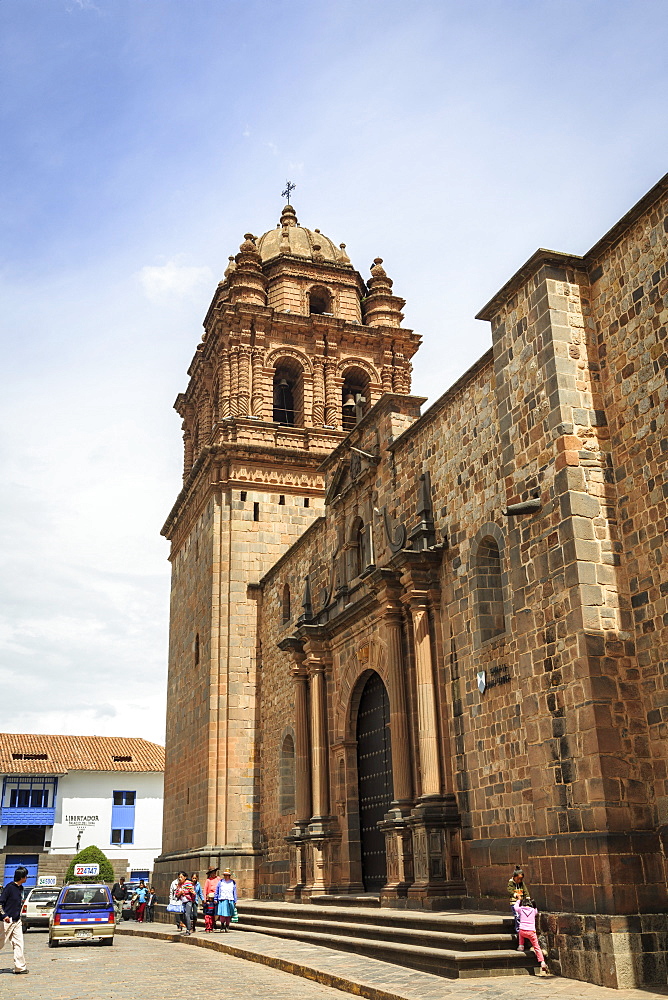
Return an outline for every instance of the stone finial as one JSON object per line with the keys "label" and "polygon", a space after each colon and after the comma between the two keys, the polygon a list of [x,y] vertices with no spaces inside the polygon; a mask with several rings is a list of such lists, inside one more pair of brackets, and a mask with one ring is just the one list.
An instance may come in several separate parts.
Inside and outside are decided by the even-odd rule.
{"label": "stone finial", "polygon": [[280,225],[283,227],[290,227],[299,225],[295,210],[292,206],[288,204],[284,208],[280,220]]}
{"label": "stone finial", "polygon": [[224,277],[228,279],[236,268],[236,264],[234,256],[230,255],[228,258],[228,265],[224,272]]}
{"label": "stone finial", "polygon": [[401,310],[406,301],[391,294],[393,283],[382,266],[383,262],[382,258],[376,257],[371,266],[371,277],[367,284],[369,291],[363,305],[364,320],[367,326],[400,326],[403,316]]}
{"label": "stone finial", "polygon": [[235,265],[229,276],[230,290],[230,300],[234,303],[241,301],[261,305],[266,305],[266,294],[267,280],[262,270],[262,261],[255,242],[255,237],[250,233],[246,233],[235,260]]}
{"label": "stone finial", "polygon": [[325,259],[322,250],[322,246],[318,243],[314,243],[312,249],[312,256],[313,260],[322,261]]}
{"label": "stone finial", "polygon": [[342,263],[350,263],[350,259],[346,252],[346,244],[342,242],[339,246],[340,252],[337,256],[338,261]]}
{"label": "stone finial", "polygon": [[387,278],[387,274],[382,266],[383,262],[383,258],[376,257],[370,269],[373,278],[386,278],[390,288],[392,285],[392,281]]}

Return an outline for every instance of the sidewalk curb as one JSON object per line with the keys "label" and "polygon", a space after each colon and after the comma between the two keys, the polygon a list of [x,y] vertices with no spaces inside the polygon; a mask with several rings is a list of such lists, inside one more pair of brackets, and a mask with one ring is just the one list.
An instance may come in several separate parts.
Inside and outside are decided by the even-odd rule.
{"label": "sidewalk curb", "polygon": [[116,934],[150,938],[205,948],[268,966],[277,970],[282,971],[370,1000],[406,1000],[405,996],[351,980],[310,966],[264,954],[233,945],[224,943],[214,938],[194,936],[186,937],[174,932],[154,930],[141,930],[131,927],[116,926]]}

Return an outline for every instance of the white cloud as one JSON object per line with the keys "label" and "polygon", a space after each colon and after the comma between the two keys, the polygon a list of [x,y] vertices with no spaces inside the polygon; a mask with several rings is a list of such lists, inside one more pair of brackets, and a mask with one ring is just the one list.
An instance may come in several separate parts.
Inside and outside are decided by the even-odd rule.
{"label": "white cloud", "polygon": [[138,273],[139,280],[147,297],[152,301],[158,301],[167,296],[182,298],[190,296],[197,292],[204,285],[211,284],[213,277],[211,269],[206,266],[197,266],[181,264],[178,258],[173,258],[164,265],[143,267]]}

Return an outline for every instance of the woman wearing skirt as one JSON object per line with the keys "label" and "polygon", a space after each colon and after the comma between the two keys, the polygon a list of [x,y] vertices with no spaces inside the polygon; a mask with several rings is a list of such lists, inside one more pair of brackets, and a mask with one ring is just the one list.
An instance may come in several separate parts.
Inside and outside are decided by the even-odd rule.
{"label": "woman wearing skirt", "polygon": [[227,933],[232,916],[234,915],[237,898],[236,882],[232,877],[230,870],[226,869],[223,873],[216,889],[215,898],[217,909],[217,914],[220,918],[223,931]]}

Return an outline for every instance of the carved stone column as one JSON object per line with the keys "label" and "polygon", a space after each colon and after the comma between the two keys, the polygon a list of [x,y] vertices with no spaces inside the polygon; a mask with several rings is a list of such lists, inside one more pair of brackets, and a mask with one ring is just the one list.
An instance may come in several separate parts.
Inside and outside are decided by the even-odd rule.
{"label": "carved stone column", "polygon": [[193,445],[191,433],[184,421],[183,428],[184,456],[183,479],[186,480],[193,465]]}
{"label": "carved stone column", "polygon": [[229,352],[230,360],[230,408],[231,416],[237,416],[239,412],[238,405],[239,383],[239,349],[238,345],[232,345]]}
{"label": "carved stone column", "polygon": [[220,367],[220,395],[219,412],[222,419],[228,418],[231,414],[230,391],[230,361],[228,349],[221,350]]}
{"label": "carved stone column", "polygon": [[402,647],[402,635],[403,613],[401,606],[391,600],[386,600],[382,615],[383,629],[386,642],[389,674],[390,720],[392,742],[393,800],[392,806],[402,810],[412,807],[413,802],[412,773],[410,755],[410,745]]}
{"label": "carved stone column", "polygon": [[408,888],[413,880],[412,835],[407,819],[414,802],[411,759],[411,745],[408,721],[407,698],[402,640],[404,612],[399,598],[400,590],[396,581],[384,575],[377,595],[381,608],[381,626],[387,652],[393,782],[393,801],[381,827],[385,834],[387,869],[387,881],[381,892],[381,901],[391,906],[398,899],[407,897]]}
{"label": "carved stone column", "polygon": [[409,599],[413,632],[416,674],[417,703],[419,728],[418,739],[421,776],[421,799],[439,797],[441,793],[441,771],[439,753],[439,732],[431,639],[429,624],[429,611],[426,593],[413,591]]}
{"label": "carved stone column", "polygon": [[340,397],[340,392],[337,391],[340,380],[336,375],[336,363],[331,360],[327,360],[324,367],[325,371],[325,425],[337,428],[342,429],[342,420],[341,413],[342,401]]}
{"label": "carved stone column", "polygon": [[279,644],[282,649],[291,653],[293,662],[291,671],[294,687],[295,715],[295,819],[293,827],[286,839],[290,847],[290,884],[287,890],[287,897],[291,899],[299,899],[307,881],[307,834],[309,821],[311,817],[311,780],[309,723],[308,672],[304,665],[305,656],[301,641],[291,636]]}
{"label": "carved stone column", "polygon": [[264,349],[255,346],[252,351],[252,365],[251,415],[264,419],[264,379],[263,375],[264,363]]}
{"label": "carved stone column", "polygon": [[443,779],[440,746],[435,651],[430,629],[430,588],[435,585],[434,572],[440,558],[436,553],[416,553],[408,556],[410,560],[401,578],[406,591],[402,599],[410,609],[414,655],[418,719],[418,743],[421,778],[421,794],[407,821],[412,833],[414,881],[408,890],[408,898],[426,908],[438,909],[447,904],[448,898],[466,893],[460,870],[455,873],[451,849],[451,831],[460,828],[455,799],[443,795]]}
{"label": "carved stone column", "polygon": [[326,643],[317,637],[306,639],[305,646],[306,655],[305,664],[310,680],[310,725],[312,792],[312,816],[308,828],[308,837],[312,854],[313,870],[312,879],[304,891],[312,896],[329,892],[332,884],[331,862],[332,858],[332,835],[334,827],[334,819],[330,814],[329,759],[329,744],[327,726],[327,682],[326,673],[331,661]]}
{"label": "carved stone column", "polygon": [[210,438],[212,424],[211,420],[212,414],[211,398],[209,392],[205,391],[202,398],[201,417],[202,439],[205,444],[209,442]]}
{"label": "carved stone column", "polygon": [[324,369],[324,361],[320,358],[313,358],[313,390],[312,421],[313,425],[320,427],[325,423],[325,392]]}
{"label": "carved stone column", "polygon": [[250,370],[251,348],[247,345],[241,345],[239,348],[239,382],[237,416],[247,416],[249,413],[250,401]]}
{"label": "carved stone column", "polygon": [[295,772],[296,784],[295,809],[295,824],[302,828],[307,826],[312,814],[310,751],[309,729],[308,688],[308,673],[303,666],[303,655],[301,656],[302,663],[295,662],[292,673],[295,689]]}
{"label": "carved stone column", "polygon": [[329,816],[329,776],[326,719],[326,683],[324,662],[310,659],[308,665],[310,680],[311,704],[311,741],[313,782],[312,793],[312,824]]}

